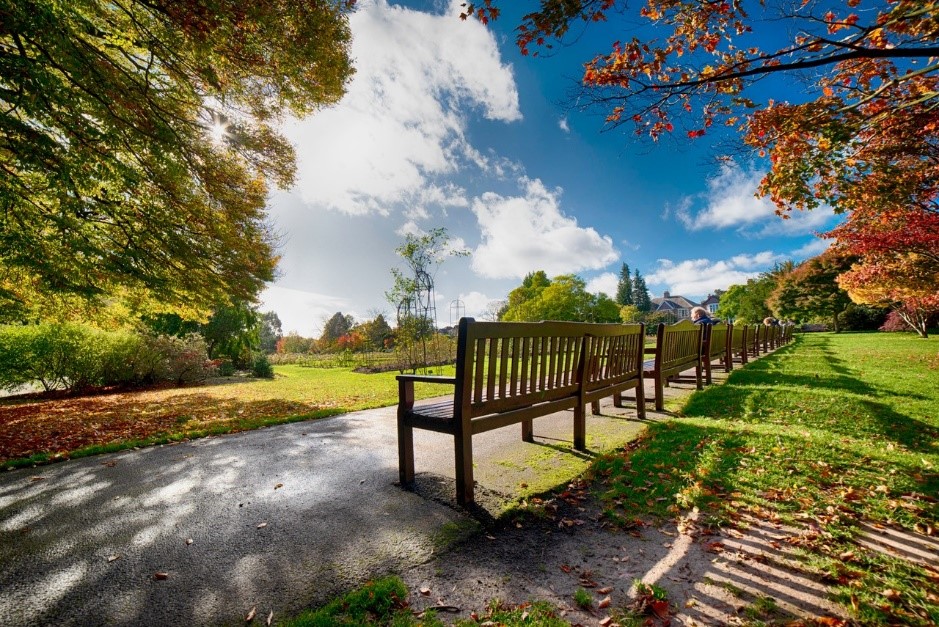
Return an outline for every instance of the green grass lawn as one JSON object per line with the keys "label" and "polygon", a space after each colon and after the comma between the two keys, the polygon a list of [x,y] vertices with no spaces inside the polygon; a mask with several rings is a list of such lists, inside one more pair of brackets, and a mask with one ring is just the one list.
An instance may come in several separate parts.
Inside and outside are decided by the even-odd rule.
{"label": "green grass lawn", "polygon": [[[0,399],[0,467],[15,467],[124,449],[245,430],[397,404],[396,373],[361,374],[339,369],[308,368],[292,365],[275,366],[275,379],[235,379],[203,385],[105,393],[76,397]],[[414,392],[420,398],[451,393],[453,386],[417,384]],[[452,368],[443,368],[443,373],[452,375]]]}
{"label": "green grass lawn", "polygon": [[716,524],[739,521],[742,514],[816,527],[819,533],[807,536],[802,547],[814,566],[837,583],[838,599],[866,624],[939,624],[939,573],[876,552],[861,550],[852,541],[861,522],[893,526],[912,532],[936,535],[939,515],[939,340],[921,340],[908,334],[806,334],[792,344],[731,374],[726,383],[692,395],[680,410],[681,418],[651,425],[644,438],[627,452],[604,457],[593,467],[610,520],[626,523],[637,515],[673,515],[697,506]]}

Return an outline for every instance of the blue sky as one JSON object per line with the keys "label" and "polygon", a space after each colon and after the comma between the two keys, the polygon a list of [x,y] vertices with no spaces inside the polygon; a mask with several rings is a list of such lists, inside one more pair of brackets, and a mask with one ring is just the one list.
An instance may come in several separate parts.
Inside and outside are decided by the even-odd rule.
{"label": "blue sky", "polygon": [[[394,251],[406,235],[445,226],[456,245],[472,252],[468,257],[449,258],[437,269],[436,288],[438,323],[449,325],[453,300],[463,301],[466,315],[481,317],[492,301],[504,299],[529,271],[544,270],[551,276],[573,272],[586,280],[591,291],[613,294],[622,262],[642,273],[654,297],[666,290],[695,300],[764,271],[786,258],[799,261],[824,251],[825,242],[812,235],[834,225],[832,212],[819,210],[784,221],[775,216],[770,201],[753,197],[763,170],[756,163],[716,163],[715,139],[665,139],[655,145],[634,141],[629,127],[602,133],[603,116],[566,109],[567,98],[584,62],[635,27],[621,21],[586,30],[573,45],[544,58],[521,57],[513,41],[517,15],[508,15],[488,27],[471,20],[459,21],[459,2],[424,0],[398,4],[382,0],[361,0],[351,19],[356,74],[343,101],[304,120],[288,120],[283,130],[298,149],[297,185],[270,196],[270,221],[281,236],[279,276],[261,296],[261,311],[277,311],[285,330],[318,337],[324,321],[338,310],[362,320],[382,311],[393,324],[394,308],[383,296],[392,285],[391,266],[402,266]],[[778,100],[799,98],[795,89],[771,95]]]}

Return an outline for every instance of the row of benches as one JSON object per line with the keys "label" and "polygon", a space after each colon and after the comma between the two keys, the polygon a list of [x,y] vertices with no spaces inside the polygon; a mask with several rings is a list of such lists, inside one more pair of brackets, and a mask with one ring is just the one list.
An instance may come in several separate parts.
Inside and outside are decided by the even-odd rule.
{"label": "row of benches", "polygon": [[[586,408],[589,403],[593,414],[599,414],[599,399],[612,396],[616,407],[623,407],[624,391],[634,389],[638,417],[645,418],[644,378],[654,380],[654,406],[658,412],[663,409],[663,388],[680,373],[694,368],[697,388],[712,381],[712,362],[719,361],[728,372],[736,361],[742,363],[791,339],[791,327],[714,325],[694,325],[688,321],[658,326],[655,347],[645,348],[645,325],[562,322],[517,323],[476,321],[466,317],[459,322],[455,376],[398,375],[399,397],[397,420],[399,455],[399,477],[402,487],[411,487],[415,476],[413,429],[420,428],[454,436],[456,500],[463,505],[473,502],[472,436],[514,424],[521,424],[522,440],[533,441],[533,419],[567,409],[573,410],[573,443],[576,450],[586,449]],[[453,398],[415,404],[414,385],[420,382],[453,386]]]}

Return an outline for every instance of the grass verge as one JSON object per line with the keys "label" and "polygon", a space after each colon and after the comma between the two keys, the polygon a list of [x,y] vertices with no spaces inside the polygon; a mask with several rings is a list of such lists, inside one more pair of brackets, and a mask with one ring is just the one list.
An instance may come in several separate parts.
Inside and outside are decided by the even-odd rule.
{"label": "grass verge", "polygon": [[[197,386],[117,392],[65,398],[15,397],[0,400],[0,468],[20,467],[138,447],[261,428],[273,425],[325,417],[353,411],[393,405],[397,402],[396,373],[361,374],[337,369],[320,369],[286,365],[276,367],[274,380],[230,379]],[[448,393],[448,386],[417,384],[415,392],[419,398]]]}
{"label": "grass verge", "polygon": [[897,334],[812,334],[732,374],[726,383],[691,396],[677,419],[651,425],[645,435],[622,452],[602,457],[592,468],[608,520],[627,527],[636,515],[670,516],[693,507],[701,508],[713,524],[741,523],[744,515],[792,524],[807,530],[792,542],[800,546],[809,566],[825,574],[841,602],[864,624],[939,624],[939,574],[933,565],[918,564],[862,546],[857,541],[865,525],[896,527],[909,534],[936,535],[939,521],[939,342]]}

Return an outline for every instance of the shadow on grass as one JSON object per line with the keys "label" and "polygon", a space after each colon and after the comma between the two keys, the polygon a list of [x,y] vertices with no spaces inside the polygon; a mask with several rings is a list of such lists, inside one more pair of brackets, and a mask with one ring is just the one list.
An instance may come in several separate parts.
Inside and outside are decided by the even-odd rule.
{"label": "shadow on grass", "polygon": [[750,422],[770,422],[818,428],[850,437],[886,438],[913,451],[935,452],[935,445],[931,442],[939,433],[933,426],[917,418],[897,411],[890,403],[890,399],[929,400],[928,396],[920,394],[903,394],[874,387],[849,374],[816,373],[811,375],[786,372],[773,362],[773,355],[731,373],[724,385],[712,387],[696,394],[690,399],[681,412],[686,417],[716,418]]}

